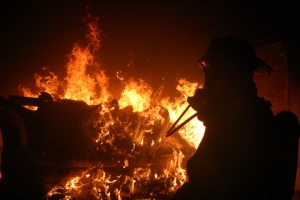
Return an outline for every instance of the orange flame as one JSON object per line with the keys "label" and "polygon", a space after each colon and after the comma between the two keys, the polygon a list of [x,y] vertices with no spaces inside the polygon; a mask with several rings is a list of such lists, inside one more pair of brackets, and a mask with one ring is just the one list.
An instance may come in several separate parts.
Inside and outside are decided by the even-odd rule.
{"label": "orange flame", "polygon": [[[108,113],[108,108],[107,104],[113,97],[108,89],[109,83],[109,79],[96,61],[94,55],[100,48],[100,32],[97,26],[97,18],[89,17],[90,23],[88,24],[89,32],[86,36],[89,45],[82,47],[76,42],[71,53],[68,57],[68,62],[66,66],[67,76],[62,80],[52,72],[49,71],[49,76],[45,76],[35,75],[36,85],[40,92],[45,91],[58,98],[63,98],[83,101],[90,105],[99,104],[104,104],[100,113]],[[153,95],[153,90],[144,80],[140,79],[137,81],[130,79],[126,84],[125,89],[121,92],[121,97],[118,102],[121,109],[129,105],[132,106],[134,112],[143,112],[143,114],[151,116],[150,119],[161,118],[158,113],[160,109],[155,106],[160,105],[168,110],[170,118],[170,123],[175,122],[178,117],[188,105],[186,101],[188,96],[193,96],[198,84],[190,82],[184,79],[179,79],[177,89],[182,94],[173,100],[167,98],[160,100],[156,99],[152,101]],[[71,196],[75,198],[81,195],[80,188],[83,187],[83,182],[87,181],[93,186],[91,191],[98,198],[102,198],[103,195],[107,197],[112,195],[108,189],[114,183],[120,181],[120,179],[110,180],[111,176],[106,174],[101,167],[95,167],[84,172],[82,176],[75,177],[67,182],[63,189],[66,193],[65,200]],[[174,158],[162,176],[152,172],[149,168],[145,169],[139,168],[135,169],[132,178],[126,176],[125,184],[129,185],[131,194],[142,181],[148,181],[152,177],[156,180],[161,178],[168,179],[172,179],[172,190],[174,191],[187,180],[185,171],[181,166],[182,160],[184,156],[181,152],[173,151]],[[196,149],[202,139],[205,128],[201,122],[196,119],[194,119],[179,131],[180,135],[192,146]],[[104,137],[110,134],[107,127],[115,121],[111,120],[104,125],[101,133],[95,140],[96,143],[101,142]],[[31,92],[30,89],[20,86],[19,89],[24,96],[37,97],[38,95]],[[121,199],[122,193],[121,187],[112,191],[116,198]],[[56,194],[58,190],[62,190],[62,187],[54,187],[47,195],[52,196]],[[196,112],[191,109],[182,119],[183,121]],[[134,142],[143,144],[143,138],[135,138]],[[124,168],[128,167],[129,163],[126,159],[124,162]],[[105,143],[112,143],[113,137],[112,137]],[[62,94],[57,94],[60,87],[62,90]],[[149,120],[149,125],[155,121]],[[153,146],[155,141],[152,140],[151,145]],[[133,152],[135,148],[135,144],[133,144]],[[157,141],[161,142],[161,138]]]}

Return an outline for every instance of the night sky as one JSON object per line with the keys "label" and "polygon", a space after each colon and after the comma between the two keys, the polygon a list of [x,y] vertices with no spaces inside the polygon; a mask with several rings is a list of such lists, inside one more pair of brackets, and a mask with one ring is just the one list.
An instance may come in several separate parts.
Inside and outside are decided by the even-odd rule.
{"label": "night sky", "polygon": [[[87,5],[92,16],[99,17],[98,24],[102,32],[101,49],[96,58],[109,77],[113,77],[117,71],[121,70],[128,75],[138,78],[142,78],[155,88],[161,85],[168,87],[175,87],[177,78],[186,78],[191,81],[197,80],[201,72],[197,65],[197,60],[203,55],[213,37],[232,35],[242,37],[253,43],[269,38],[291,34],[295,35],[299,25],[298,5],[289,4],[285,1],[247,1],[247,3],[234,3],[234,1],[208,0],[173,1],[163,0],[124,1],[120,0],[92,0],[80,1],[60,0],[12,1],[1,2],[0,9],[1,36],[0,41],[0,95],[6,97],[10,94],[18,94],[17,89],[19,83],[30,88],[34,85],[33,73],[40,73],[43,67],[49,67],[50,70],[64,78],[67,56],[71,51],[74,43],[84,40],[84,36],[87,32],[87,27],[83,20],[87,15]],[[127,65],[131,59],[134,64],[130,69]]]}

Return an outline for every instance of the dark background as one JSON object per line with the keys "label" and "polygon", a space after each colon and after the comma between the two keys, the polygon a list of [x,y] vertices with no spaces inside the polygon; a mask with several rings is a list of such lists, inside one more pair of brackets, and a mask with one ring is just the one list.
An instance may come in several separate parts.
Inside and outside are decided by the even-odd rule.
{"label": "dark background", "polygon": [[[82,21],[87,15],[87,6],[89,6],[89,12],[94,16],[99,17],[98,24],[102,32],[101,49],[96,58],[109,77],[115,77],[116,72],[121,70],[129,76],[145,79],[153,88],[163,85],[167,88],[175,88],[177,78],[186,78],[191,81],[198,80],[201,72],[197,65],[197,61],[205,52],[211,40],[215,37],[230,35],[242,37],[246,39],[254,45],[257,45],[271,39],[289,38],[290,44],[296,43],[299,35],[299,8],[298,4],[285,1],[244,1],[200,0],[173,0],[145,0],[139,1],[129,0],[125,1],[119,0],[89,0],[81,1],[59,0],[40,0],[38,1],[7,1],[0,4],[0,22],[1,26],[0,33],[0,95],[6,97],[10,94],[18,94],[17,88],[19,84],[29,87],[34,87],[34,73],[41,73],[43,67],[47,67],[62,78],[65,74],[66,55],[70,53],[74,43],[83,40],[87,30],[86,24]],[[130,67],[126,66],[131,59],[134,64]]]}

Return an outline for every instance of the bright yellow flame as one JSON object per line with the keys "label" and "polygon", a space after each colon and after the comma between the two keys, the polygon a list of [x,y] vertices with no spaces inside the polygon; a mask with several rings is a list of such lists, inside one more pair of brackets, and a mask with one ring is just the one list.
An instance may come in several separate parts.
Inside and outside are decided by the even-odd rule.
{"label": "bright yellow flame", "polygon": [[131,79],[128,83],[123,91],[119,100],[120,109],[130,105],[133,107],[133,111],[136,112],[141,112],[149,108],[151,100],[151,96],[153,92],[152,88],[143,80],[141,78],[139,81],[135,81]]}

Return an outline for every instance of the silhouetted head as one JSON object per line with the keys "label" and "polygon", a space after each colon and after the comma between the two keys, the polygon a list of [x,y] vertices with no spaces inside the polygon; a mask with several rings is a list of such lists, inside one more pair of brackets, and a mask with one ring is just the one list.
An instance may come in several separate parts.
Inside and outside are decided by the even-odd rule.
{"label": "silhouetted head", "polygon": [[222,80],[224,84],[227,80],[237,84],[242,84],[248,82],[252,82],[253,75],[254,71],[260,68],[266,68],[270,73],[271,68],[264,62],[257,57],[253,47],[252,47],[250,43],[243,39],[238,37],[227,36],[227,37],[214,38],[210,44],[206,53],[203,57],[199,59],[199,65],[204,69],[206,82]]}

